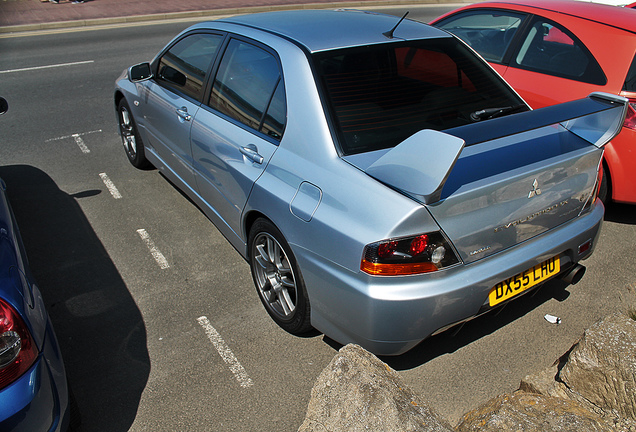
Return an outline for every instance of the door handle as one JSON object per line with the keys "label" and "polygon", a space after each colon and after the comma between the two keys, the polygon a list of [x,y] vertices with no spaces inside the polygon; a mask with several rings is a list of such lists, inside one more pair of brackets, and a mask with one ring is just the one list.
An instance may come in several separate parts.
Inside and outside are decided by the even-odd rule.
{"label": "door handle", "polygon": [[258,151],[257,147],[253,144],[249,144],[248,146],[242,147],[240,148],[240,152],[254,162],[261,165],[264,159],[258,152]]}
{"label": "door handle", "polygon": [[192,117],[188,112],[186,107],[185,106],[175,110],[177,114],[182,120],[187,121],[191,121]]}

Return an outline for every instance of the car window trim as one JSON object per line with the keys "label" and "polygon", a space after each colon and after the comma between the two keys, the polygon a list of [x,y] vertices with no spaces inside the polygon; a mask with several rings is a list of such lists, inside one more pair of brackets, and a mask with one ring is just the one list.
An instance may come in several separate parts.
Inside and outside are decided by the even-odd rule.
{"label": "car window trim", "polygon": [[[505,66],[510,66],[511,61],[515,57],[532,25],[535,15],[531,13],[521,12],[525,16],[517,31],[506,50],[502,59],[501,64]],[[506,11],[510,11],[507,8]]]}

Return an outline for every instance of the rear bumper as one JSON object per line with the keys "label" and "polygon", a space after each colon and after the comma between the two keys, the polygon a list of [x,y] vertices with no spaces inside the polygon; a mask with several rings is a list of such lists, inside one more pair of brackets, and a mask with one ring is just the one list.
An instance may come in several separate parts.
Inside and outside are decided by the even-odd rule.
{"label": "rear bumper", "polygon": [[47,326],[44,349],[31,369],[10,385],[0,391],[0,431],[27,432],[39,431],[62,432],[67,429],[69,420],[68,415],[69,406],[68,391],[64,366],[50,320]]}
{"label": "rear bumper", "polygon": [[[353,273],[333,263],[318,259],[309,253],[297,254],[306,284],[312,308],[312,322],[313,326],[341,344],[356,343],[379,355],[397,355],[407,351],[438,330],[471,318],[488,310],[488,293],[499,282],[526,270],[556,255],[561,256],[561,267],[565,269],[586,258],[592,253],[603,219],[604,207],[598,199],[591,212],[534,238],[494,255],[466,265],[461,265],[441,271],[422,275],[401,277],[372,277],[361,272]],[[591,240],[592,247],[580,254],[579,247]]]}

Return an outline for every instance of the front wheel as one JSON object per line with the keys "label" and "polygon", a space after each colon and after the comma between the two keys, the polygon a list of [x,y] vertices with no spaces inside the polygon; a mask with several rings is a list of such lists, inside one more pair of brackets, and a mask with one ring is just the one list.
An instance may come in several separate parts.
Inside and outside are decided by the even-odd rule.
{"label": "front wheel", "polygon": [[149,168],[151,165],[145,156],[143,143],[140,137],[133,117],[128,104],[122,97],[117,106],[119,127],[123,145],[128,159],[133,166],[140,169]]}
{"label": "front wheel", "polygon": [[265,219],[258,219],[251,228],[248,240],[249,248],[249,260],[252,276],[260,298],[268,313],[279,326],[290,333],[298,335],[306,333],[312,329],[310,322],[310,307],[305,286],[300,271],[287,243],[278,229],[269,221]]}

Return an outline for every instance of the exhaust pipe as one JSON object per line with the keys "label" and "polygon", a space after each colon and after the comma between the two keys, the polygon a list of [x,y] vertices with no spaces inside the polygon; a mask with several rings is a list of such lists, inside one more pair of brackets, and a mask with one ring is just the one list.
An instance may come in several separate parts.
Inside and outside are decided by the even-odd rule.
{"label": "exhaust pipe", "polygon": [[579,282],[585,273],[586,269],[585,267],[577,263],[573,268],[568,271],[561,279],[571,285],[574,285]]}

